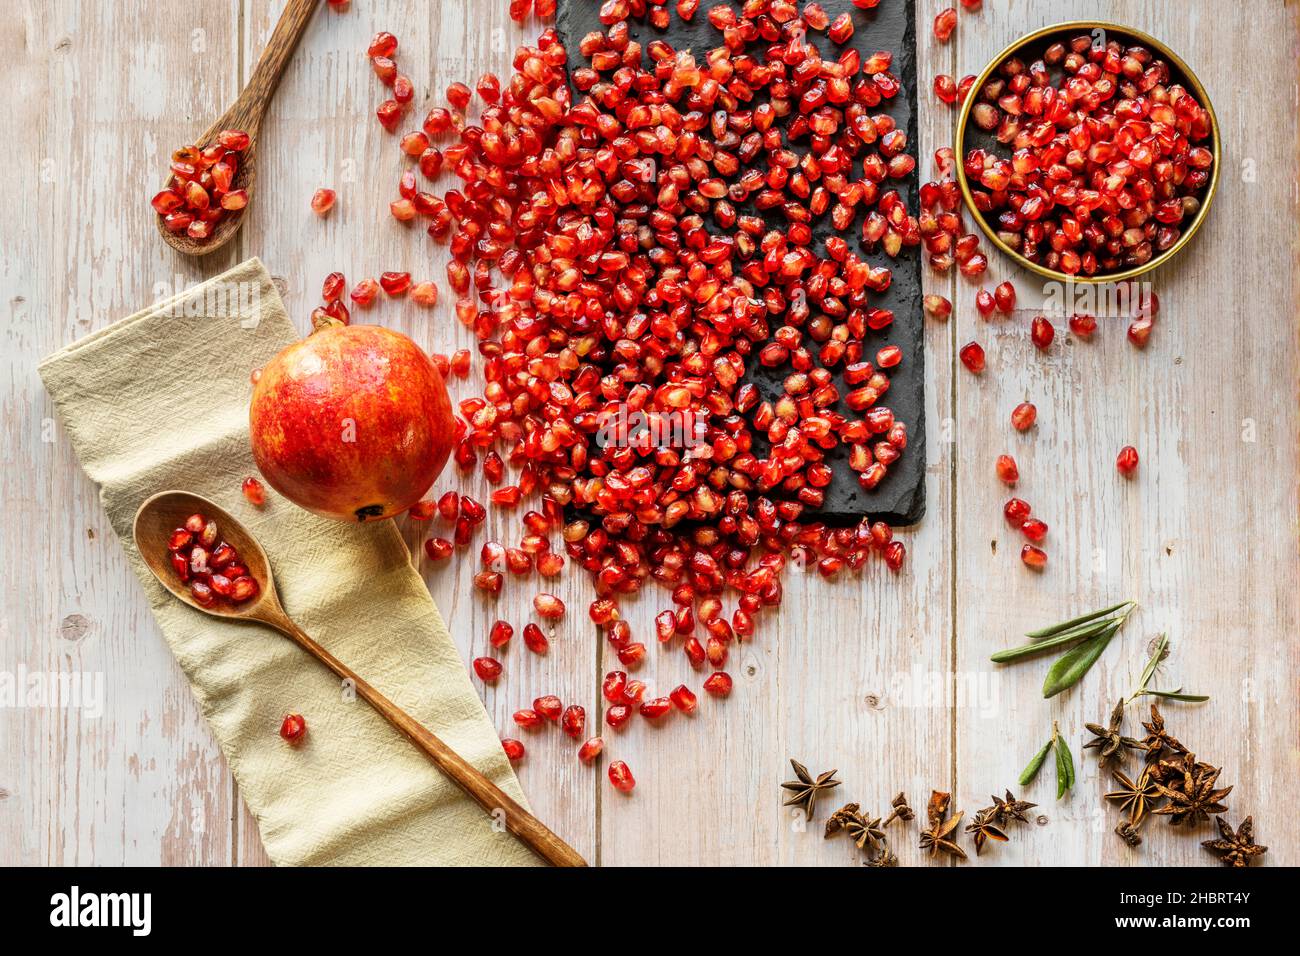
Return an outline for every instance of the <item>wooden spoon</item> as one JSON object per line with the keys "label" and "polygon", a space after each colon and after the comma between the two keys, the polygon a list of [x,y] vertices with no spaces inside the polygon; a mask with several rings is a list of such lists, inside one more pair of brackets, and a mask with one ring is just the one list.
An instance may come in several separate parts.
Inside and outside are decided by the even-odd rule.
{"label": "wooden spoon", "polygon": [[[267,625],[281,632],[328,667],[338,677],[352,682],[358,694],[432,759],[437,767],[490,814],[500,810],[504,815],[506,828],[547,862],[559,866],[586,866],[585,860],[559,837],[415,719],[394,704],[299,628],[288,616],[280,604],[267,555],[255,539],[234,517],[211,501],[184,491],[167,491],[151,496],[140,506],[134,521],[134,541],[144,561],[163,586],[179,599],[203,613],[230,620]],[[237,550],[250,575],[261,586],[258,596],[237,605],[220,599],[211,608],[197,604],[189,588],[179,581],[169,562],[168,537],[193,513],[201,513],[217,522],[222,538]]]}
{"label": "wooden spoon", "polygon": [[[194,256],[206,255],[220,249],[231,240],[249,215],[256,179],[256,150],[260,125],[264,113],[278,85],[288,61],[318,4],[318,0],[289,0],[283,11],[247,85],[236,100],[195,142],[200,149],[214,142],[218,133],[225,129],[242,130],[250,136],[250,144],[240,156],[232,190],[243,189],[248,193],[248,204],[240,212],[223,216],[208,239],[196,240],[183,233],[172,233],[163,226],[163,217],[154,213],[158,230],[166,242],[179,252]],[[170,175],[164,184],[164,188],[171,186],[176,178]]]}

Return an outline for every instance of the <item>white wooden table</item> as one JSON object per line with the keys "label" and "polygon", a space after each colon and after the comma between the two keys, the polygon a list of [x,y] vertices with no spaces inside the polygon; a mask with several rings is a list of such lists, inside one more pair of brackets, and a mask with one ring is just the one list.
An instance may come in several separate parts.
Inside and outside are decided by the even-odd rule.
{"label": "white wooden table", "polygon": [[[897,578],[875,561],[859,578],[790,580],[783,606],[730,661],[737,689],[725,704],[704,698],[698,716],[607,735],[607,759],[627,759],[640,783],[631,798],[613,793],[602,770],[579,766],[562,734],[531,736],[519,776],[538,813],[593,861],[605,864],[852,863],[858,851],[820,836],[820,818],[804,833],[778,804],[791,755],[818,771],[837,766],[844,784],[832,796],[879,810],[900,789],[921,809],[931,787],[951,791],[968,816],[1014,780],[1055,719],[1069,732],[1080,774],[1073,797],[1055,803],[1049,771],[1026,793],[1046,819],[986,854],[980,864],[1207,864],[1199,839],[1156,825],[1135,853],[1110,833],[1118,818],[1100,799],[1109,782],[1081,751],[1083,722],[1099,720],[1134,683],[1150,636],[1167,629],[1175,644],[1167,681],[1214,695],[1211,705],[1166,707],[1170,725],[1233,783],[1230,818],[1252,813],[1269,862],[1295,862],[1300,575],[1297,553],[1297,155],[1296,65],[1300,50],[1300,7],[1276,2],[989,0],[941,47],[929,30],[940,3],[922,0],[918,17],[923,105],[921,172],[931,175],[933,148],[950,143],[953,114],[928,92],[934,73],[971,74],[1015,35],[1054,21],[1095,14],[1161,35],[1192,64],[1214,97],[1223,131],[1224,177],[1207,227],[1180,259],[1154,276],[1163,307],[1149,348],[1139,354],[1114,319],[1088,344],[1063,333],[1045,358],[1030,346],[1028,316],[985,324],[973,310],[974,286],[956,276],[928,276],[928,285],[956,303],[952,321],[927,325],[928,517],[904,534],[910,557]],[[4,414],[0,672],[102,673],[103,716],[46,708],[0,709],[0,864],[264,864],[255,826],[62,432],[34,369],[40,357],[168,292],[256,253],[281,280],[291,315],[305,329],[324,274],[339,267],[353,280],[393,268],[444,281],[445,249],[397,225],[385,212],[402,163],[372,114],[380,95],[363,50],[377,28],[399,34],[401,63],[423,98],[490,69],[502,75],[525,32],[509,21],[504,0],[355,0],[345,15],[321,9],[293,59],[262,134],[258,200],[236,244],[201,264],[176,256],[159,241],[145,203],[171,148],[193,136],[237,93],[279,13],[279,0],[208,3],[24,1],[0,24],[0,68],[11,120],[0,144]],[[542,692],[585,703],[594,720],[600,676],[617,665],[584,614],[591,592],[584,575],[567,572],[558,591],[572,609],[545,659],[518,652],[485,703],[499,730],[511,734],[510,712]],[[1038,694],[1044,663],[996,671],[986,657],[1027,629],[1128,596],[1143,607],[1081,687],[1045,703]],[[513,588],[493,607],[469,587],[474,561],[425,568],[417,528],[407,533],[466,660],[483,652],[491,620],[527,621],[528,588]],[[994,455],[1014,452],[1023,472],[1019,491],[1050,524],[1048,571],[1028,574],[999,512],[1006,493],[991,473]],[[435,351],[471,345],[446,296],[434,312],[388,304],[373,314]],[[640,675],[665,691],[682,680],[699,687],[680,653],[654,648]],[[1023,308],[1034,309],[1042,283],[995,256],[984,285],[1014,278]],[[956,349],[973,338],[986,344],[990,371],[977,380],[958,365]],[[667,595],[654,589],[624,609],[642,638]],[[1011,406],[1027,397],[1039,405],[1038,429],[1020,437],[1005,424]],[[339,190],[338,208],[321,224],[307,204],[319,184]],[[1114,453],[1131,442],[1143,456],[1135,482],[1116,476]],[[903,862],[920,861],[913,823],[893,841]],[[516,534],[516,516],[490,514],[492,537]]]}

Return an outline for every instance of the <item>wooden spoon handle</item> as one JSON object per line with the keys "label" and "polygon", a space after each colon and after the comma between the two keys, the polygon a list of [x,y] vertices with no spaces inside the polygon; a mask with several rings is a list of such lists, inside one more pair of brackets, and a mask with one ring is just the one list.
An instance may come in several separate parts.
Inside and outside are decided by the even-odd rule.
{"label": "wooden spoon handle", "polygon": [[276,89],[288,62],[320,0],[289,0],[276,25],[236,106],[239,116],[231,118],[241,129],[250,130],[260,124],[260,118]]}
{"label": "wooden spoon handle", "polygon": [[574,849],[416,720],[375,689],[298,627],[285,615],[282,619],[278,615],[269,622],[322,662],[339,677],[352,682],[357,692],[394,726],[427,754],[438,768],[490,814],[502,813],[506,828],[543,859],[555,866],[580,867],[588,864]]}

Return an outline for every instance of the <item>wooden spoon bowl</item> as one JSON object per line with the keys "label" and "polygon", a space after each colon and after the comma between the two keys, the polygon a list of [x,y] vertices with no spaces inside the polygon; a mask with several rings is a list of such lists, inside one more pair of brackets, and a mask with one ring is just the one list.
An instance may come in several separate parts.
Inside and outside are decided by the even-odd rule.
{"label": "wooden spoon bowl", "polygon": [[[157,228],[165,241],[174,249],[187,255],[203,256],[222,248],[233,238],[248,215],[253,202],[256,179],[256,151],[261,121],[282,76],[285,67],[320,0],[289,0],[255,68],[248,84],[237,99],[194,143],[201,149],[215,142],[217,134],[224,129],[242,130],[250,136],[250,144],[241,154],[231,190],[244,189],[248,195],[248,203],[242,210],[223,216],[207,239],[194,239],[185,233],[173,233],[166,229],[161,215],[154,214]],[[169,188],[177,181],[174,175],[168,175],[163,188]]]}
{"label": "wooden spoon bowl", "polygon": [[[202,613],[230,620],[263,624],[278,630],[327,667],[340,679],[350,681],[358,695],[376,709],[387,721],[424,752],[440,770],[490,814],[503,814],[506,828],[543,859],[556,866],[586,866],[585,860],[559,837],[456,752],[310,637],[290,619],[281,605],[266,552],[241,523],[215,503],[199,495],[173,489],[153,495],[140,505],[133,524],[134,543],[151,572],[170,593]],[[220,598],[208,608],[196,602],[188,586],[178,578],[169,561],[168,540],[173,530],[184,525],[185,519],[196,512],[217,522],[221,538],[237,550],[249,574],[261,587],[257,596],[238,604]]]}

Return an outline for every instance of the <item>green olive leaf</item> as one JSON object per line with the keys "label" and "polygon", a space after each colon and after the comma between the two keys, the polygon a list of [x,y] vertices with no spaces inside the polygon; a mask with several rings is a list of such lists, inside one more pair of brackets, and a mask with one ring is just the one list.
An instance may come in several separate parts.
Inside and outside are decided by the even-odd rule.
{"label": "green olive leaf", "polygon": [[1053,742],[1050,738],[1037,753],[1033,757],[1020,776],[1019,781],[1020,787],[1028,786],[1036,776],[1044,762],[1048,752]]}
{"label": "green olive leaf", "polygon": [[1100,633],[1075,647],[1059,658],[1048,671],[1043,686],[1043,698],[1050,698],[1075,685],[1096,662],[1122,624],[1121,620],[1110,622]]}

